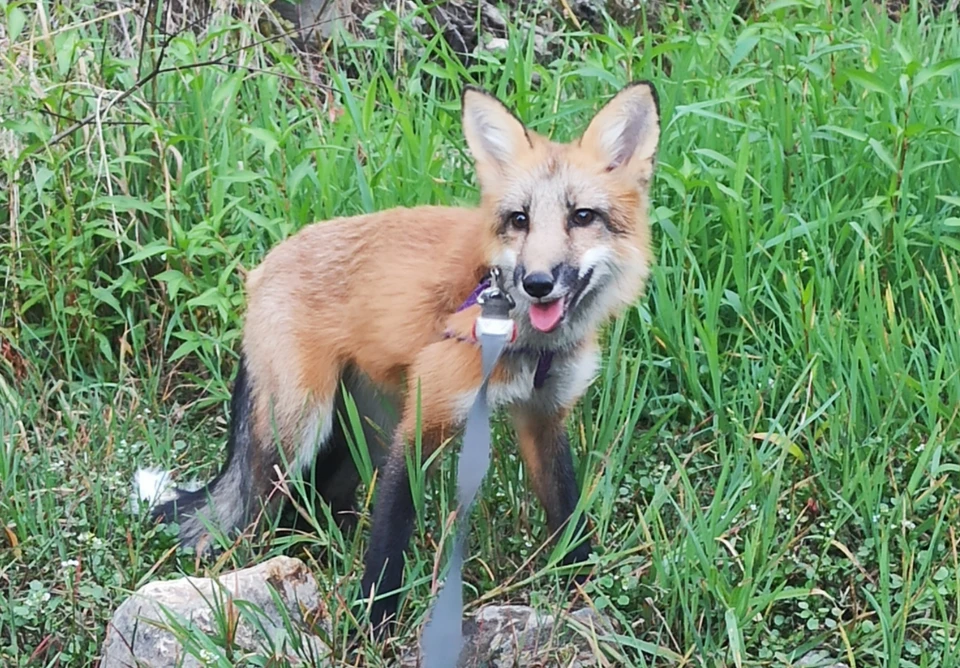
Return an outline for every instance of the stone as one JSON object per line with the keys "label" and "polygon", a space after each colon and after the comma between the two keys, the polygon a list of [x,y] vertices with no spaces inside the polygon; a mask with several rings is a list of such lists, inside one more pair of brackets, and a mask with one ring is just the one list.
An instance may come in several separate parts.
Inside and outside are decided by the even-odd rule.
{"label": "stone", "polygon": [[[172,620],[218,638],[224,637],[223,628],[233,627],[233,650],[235,655],[253,652],[267,656],[279,654],[295,665],[306,660],[316,663],[329,655],[329,651],[312,631],[322,629],[325,635],[330,631],[329,615],[318,593],[316,579],[301,560],[281,556],[252,567],[222,574],[217,579],[189,577],[148,583],[123,602],[114,613],[101,650],[101,668],[183,666],[187,668],[204,665],[200,649],[188,653],[173,632],[156,624],[168,626]],[[251,611],[250,607],[263,611],[262,615]],[[293,624],[284,623],[285,615]],[[280,601],[279,607],[270,589]]]}
{"label": "stone", "polygon": [[838,661],[829,653],[823,650],[813,650],[802,657],[793,664],[797,668],[849,668],[847,663]]}
{"label": "stone", "polygon": [[[573,668],[597,665],[599,661],[591,648],[590,638],[601,637],[613,630],[612,624],[608,619],[587,608],[555,615],[539,613],[530,607],[515,605],[489,605],[480,609],[474,617],[467,618],[464,623],[464,648],[457,668],[512,668],[516,666],[546,666],[561,665]],[[416,656],[407,655],[401,665],[412,667],[418,665]]]}
{"label": "stone", "polygon": [[503,52],[507,50],[509,46],[509,41],[504,38],[498,38],[489,38],[483,48],[485,51],[494,52]]}
{"label": "stone", "polygon": [[493,4],[489,2],[481,2],[480,10],[483,27],[497,35],[505,36],[507,31],[507,23],[501,11]]}
{"label": "stone", "polygon": [[[210,663],[202,648],[186,649],[170,626],[180,625],[211,637],[215,647],[223,647],[224,627],[232,628],[231,662],[244,657],[273,657],[272,665],[339,666],[321,638],[331,636],[330,614],[320,596],[315,578],[301,560],[280,556],[259,565],[222,574],[217,579],[189,577],[145,584],[116,609],[101,649],[101,668],[163,668],[177,666],[196,668]],[[488,605],[464,620],[464,648],[458,668],[564,665],[573,668],[595,665],[599,662],[591,648],[595,638],[601,638],[614,628],[608,619],[587,608],[550,615],[519,605]],[[394,665],[412,668],[419,665],[419,648],[415,646],[416,629],[411,629],[411,645]]]}

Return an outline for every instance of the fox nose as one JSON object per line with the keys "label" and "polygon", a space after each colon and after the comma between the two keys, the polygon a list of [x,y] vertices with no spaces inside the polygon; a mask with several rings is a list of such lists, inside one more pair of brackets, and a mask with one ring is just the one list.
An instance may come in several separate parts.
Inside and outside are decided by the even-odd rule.
{"label": "fox nose", "polygon": [[522,282],[523,288],[526,293],[532,297],[537,298],[541,298],[547,296],[553,289],[554,285],[554,281],[550,274],[542,272],[535,272],[525,276]]}

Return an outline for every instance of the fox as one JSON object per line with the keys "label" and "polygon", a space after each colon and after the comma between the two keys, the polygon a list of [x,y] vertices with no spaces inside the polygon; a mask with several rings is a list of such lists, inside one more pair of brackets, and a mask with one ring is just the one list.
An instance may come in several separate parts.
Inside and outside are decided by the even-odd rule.
{"label": "fox", "polygon": [[[472,328],[481,310],[474,297],[495,270],[513,301],[514,336],[491,374],[487,388],[489,406],[509,413],[524,468],[554,540],[569,523],[580,497],[566,421],[599,372],[601,327],[641,299],[653,264],[648,209],[660,132],[660,104],[653,82],[636,80],[619,90],[593,116],[578,139],[562,144],[528,128],[510,108],[482,88],[465,84],[461,94],[461,125],[477,179],[479,202],[474,205],[401,207],[312,223],[275,245],[245,279],[247,306],[231,399],[226,460],[216,477],[200,489],[171,488],[149,511],[156,520],[178,523],[178,544],[202,549],[213,528],[225,533],[241,531],[261,512],[275,507],[279,476],[312,474],[315,490],[343,526],[356,526],[359,475],[341,416],[348,393],[362,418],[363,433],[376,469],[375,495],[361,585],[371,625],[380,632],[395,623],[405,557],[416,521],[406,459],[419,429],[422,460],[460,432],[482,382],[481,354]],[[562,563],[576,565],[587,561],[593,548],[589,536],[570,547]],[[582,515],[575,530],[584,536]]]}

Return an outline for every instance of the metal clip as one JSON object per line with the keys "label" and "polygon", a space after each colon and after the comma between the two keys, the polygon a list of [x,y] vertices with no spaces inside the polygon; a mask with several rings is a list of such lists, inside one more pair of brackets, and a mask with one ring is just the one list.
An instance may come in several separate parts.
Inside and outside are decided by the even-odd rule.
{"label": "metal clip", "polygon": [[509,336],[511,342],[515,340],[517,334],[515,325],[510,316],[510,311],[516,306],[515,301],[504,286],[501,270],[497,267],[493,267],[490,271],[491,284],[478,295],[477,302],[481,307],[481,314],[474,326],[474,335],[476,339],[482,334],[501,336]]}
{"label": "metal clip", "polygon": [[480,293],[477,298],[477,303],[481,305],[481,317],[505,319],[509,317],[509,313],[515,306],[515,301],[504,286],[501,270],[497,267],[493,267],[490,271],[491,284]]}

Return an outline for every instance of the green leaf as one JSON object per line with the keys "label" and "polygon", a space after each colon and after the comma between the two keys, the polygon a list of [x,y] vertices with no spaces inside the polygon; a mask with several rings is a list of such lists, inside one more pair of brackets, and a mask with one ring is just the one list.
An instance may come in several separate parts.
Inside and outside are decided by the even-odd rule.
{"label": "green leaf", "polygon": [[27,19],[26,13],[19,7],[12,7],[9,11],[7,19],[8,35],[11,43],[15,42],[22,31]]}
{"label": "green leaf", "polygon": [[122,308],[118,300],[114,297],[110,291],[102,287],[98,287],[91,290],[91,295],[99,301],[108,305],[114,309],[123,318],[123,313]]}
{"label": "green leaf", "polygon": [[960,197],[956,196],[948,195],[936,195],[936,199],[938,199],[944,202],[955,206],[960,207]]}
{"label": "green leaf", "polygon": [[196,339],[192,340],[184,341],[173,353],[167,361],[171,363],[199,349],[200,345],[200,341]]}
{"label": "green leaf", "polygon": [[289,177],[287,186],[289,196],[295,195],[300,184],[303,179],[312,173],[315,173],[313,163],[311,159],[307,158],[300,163],[291,173]]}
{"label": "green leaf", "polygon": [[779,10],[797,7],[805,8],[809,9],[814,7],[814,4],[809,0],[774,0],[764,7],[763,13],[768,14]]}
{"label": "green leaf", "polygon": [[743,658],[743,650],[741,637],[736,614],[733,609],[729,608],[725,610],[725,623],[731,652],[733,656],[734,662],[737,668],[742,668]]}
{"label": "green leaf", "polygon": [[960,69],[960,57],[944,60],[934,65],[923,68],[919,71],[914,80],[914,84],[918,87],[935,78],[949,76]]}
{"label": "green leaf", "polygon": [[94,335],[97,340],[100,351],[112,365],[115,361],[114,355],[109,342],[105,335],[100,332],[94,332]]}
{"label": "green leaf", "polygon": [[868,135],[853,129],[841,127],[833,125],[823,125],[820,129],[845,136],[860,141],[867,141]]}
{"label": "green leaf", "polygon": [[890,89],[877,75],[860,69],[852,69],[844,71],[847,77],[862,87],[870,91],[886,95],[890,95]]}
{"label": "green leaf", "polygon": [[191,308],[204,306],[205,307],[211,307],[216,306],[221,303],[223,298],[216,287],[211,287],[201,294],[187,301],[187,306]]}
{"label": "green leaf", "polygon": [[149,203],[136,198],[124,195],[115,195],[113,196],[104,196],[96,198],[89,203],[80,208],[83,210],[102,207],[109,210],[122,211],[137,211],[155,216],[159,218],[164,217],[156,207]]}
{"label": "green leaf", "polygon": [[279,142],[275,134],[269,130],[264,128],[244,128],[243,131],[257,139],[264,144],[265,152],[264,158],[268,159],[277,148],[279,144]]}
{"label": "green leaf", "polygon": [[896,173],[898,169],[892,155],[890,153],[886,147],[881,144],[878,140],[871,138],[868,143],[871,148],[874,152],[881,160],[886,165],[890,168],[892,172]]}
{"label": "green leaf", "polygon": [[229,104],[233,104],[240,88],[244,73],[239,71],[229,77],[215,89],[211,99],[211,109],[215,109],[229,100]]}
{"label": "green leaf", "polygon": [[741,35],[738,39],[735,47],[729,59],[729,66],[731,71],[745,58],[747,57],[760,41],[760,37],[756,35]]}
{"label": "green leaf", "polygon": [[154,276],[155,280],[166,283],[169,297],[172,301],[176,298],[182,288],[190,286],[190,282],[182,272],[174,269],[170,269]]}
{"label": "green leaf", "polygon": [[176,248],[167,244],[163,241],[155,241],[143,247],[138,251],[120,262],[121,265],[128,264],[141,261],[160,254],[177,250]]}

